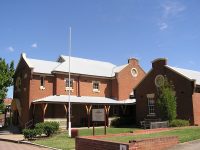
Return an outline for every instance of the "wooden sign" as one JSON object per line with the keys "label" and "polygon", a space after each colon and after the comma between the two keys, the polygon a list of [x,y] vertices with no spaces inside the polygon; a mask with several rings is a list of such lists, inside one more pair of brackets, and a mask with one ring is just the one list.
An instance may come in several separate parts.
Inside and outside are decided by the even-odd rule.
{"label": "wooden sign", "polygon": [[92,121],[94,122],[98,121],[97,122],[99,121],[101,122],[105,121],[105,113],[104,109],[92,109]]}

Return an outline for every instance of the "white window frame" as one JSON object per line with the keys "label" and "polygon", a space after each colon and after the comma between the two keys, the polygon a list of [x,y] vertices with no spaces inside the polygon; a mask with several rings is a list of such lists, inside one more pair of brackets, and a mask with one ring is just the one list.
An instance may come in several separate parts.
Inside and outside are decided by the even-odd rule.
{"label": "white window frame", "polygon": [[[74,80],[73,78],[70,78],[70,88],[68,84],[69,84],[69,78],[65,78],[64,83],[65,81],[65,90],[72,90],[73,92]],[[72,83],[72,87],[71,85]],[[67,85],[68,85],[68,86],[67,87]]]}
{"label": "white window frame", "polygon": [[155,116],[156,115],[155,112],[155,94],[147,94],[147,98],[148,102],[147,100],[148,104],[148,116]]}
{"label": "white window frame", "polygon": [[[93,92],[100,92],[100,81],[92,81],[92,84]],[[98,84],[98,89],[96,88],[94,88],[94,84]]]}
{"label": "white window frame", "polygon": [[[41,90],[45,90],[45,76],[40,76],[40,88]],[[43,82],[43,86],[41,83]],[[44,81],[42,81],[42,80],[43,80]]]}

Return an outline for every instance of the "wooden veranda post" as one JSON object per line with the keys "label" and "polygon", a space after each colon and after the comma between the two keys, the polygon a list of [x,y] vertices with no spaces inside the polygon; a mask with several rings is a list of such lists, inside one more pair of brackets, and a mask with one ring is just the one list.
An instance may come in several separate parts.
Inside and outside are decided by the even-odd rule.
{"label": "wooden veranda post", "polygon": [[105,119],[106,125],[108,128],[108,122],[109,124],[108,120],[110,108],[110,105],[104,105],[105,113],[106,118]]}
{"label": "wooden veranda post", "polygon": [[85,105],[87,113],[88,127],[89,129],[90,127],[90,115],[92,107],[92,105]]}
{"label": "wooden veranda post", "polygon": [[65,104],[64,103],[64,107],[66,114],[67,121],[66,123],[67,125],[66,124],[66,129],[68,129],[68,108],[67,110],[68,106]]}
{"label": "wooden veranda post", "polygon": [[43,122],[44,120],[46,111],[48,104],[43,104]]}

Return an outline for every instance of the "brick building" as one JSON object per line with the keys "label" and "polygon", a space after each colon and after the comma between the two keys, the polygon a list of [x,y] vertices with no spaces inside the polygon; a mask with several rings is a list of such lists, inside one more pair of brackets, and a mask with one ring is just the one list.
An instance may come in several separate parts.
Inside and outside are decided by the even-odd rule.
{"label": "brick building", "polygon": [[14,91],[13,102],[16,106],[13,110],[13,123],[24,127],[29,122],[37,123],[47,120],[55,120],[66,123],[67,122],[68,104],[68,90],[71,94],[72,114],[71,118],[72,126],[85,126],[90,124],[91,108],[99,108],[104,107],[107,111],[107,120],[110,116],[119,115],[129,115],[134,113],[135,100],[132,92],[134,88],[141,80],[145,75],[145,73],[139,65],[137,60],[133,58],[129,59],[127,64],[121,66],[117,66],[108,62],[98,61],[80,58],[71,57],[71,78],[69,86],[68,71],[68,56],[61,55],[56,62],[26,58],[26,54],[22,54],[16,69],[14,77],[14,84],[15,82]]}
{"label": "brick building", "polygon": [[152,68],[144,78],[137,86],[135,89],[135,95],[137,100],[136,103],[136,114],[137,122],[144,120],[144,118],[155,118],[155,117],[159,118],[159,113],[156,107],[157,91],[157,87],[158,87],[163,84],[164,77],[165,77],[169,78],[167,79],[172,82],[175,89],[175,93],[177,98],[177,118],[189,120],[191,124],[200,125],[200,72],[184,69],[169,66],[166,59],[157,59],[152,62]]}

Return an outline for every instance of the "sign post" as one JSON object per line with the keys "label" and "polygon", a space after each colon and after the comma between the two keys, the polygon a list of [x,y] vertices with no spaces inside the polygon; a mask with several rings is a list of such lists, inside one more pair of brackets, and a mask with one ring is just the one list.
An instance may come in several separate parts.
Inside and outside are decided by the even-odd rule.
{"label": "sign post", "polygon": [[95,135],[94,122],[104,122],[105,126],[104,129],[104,133],[106,136],[106,114],[104,109],[92,109],[92,114],[93,128],[93,135]]}

